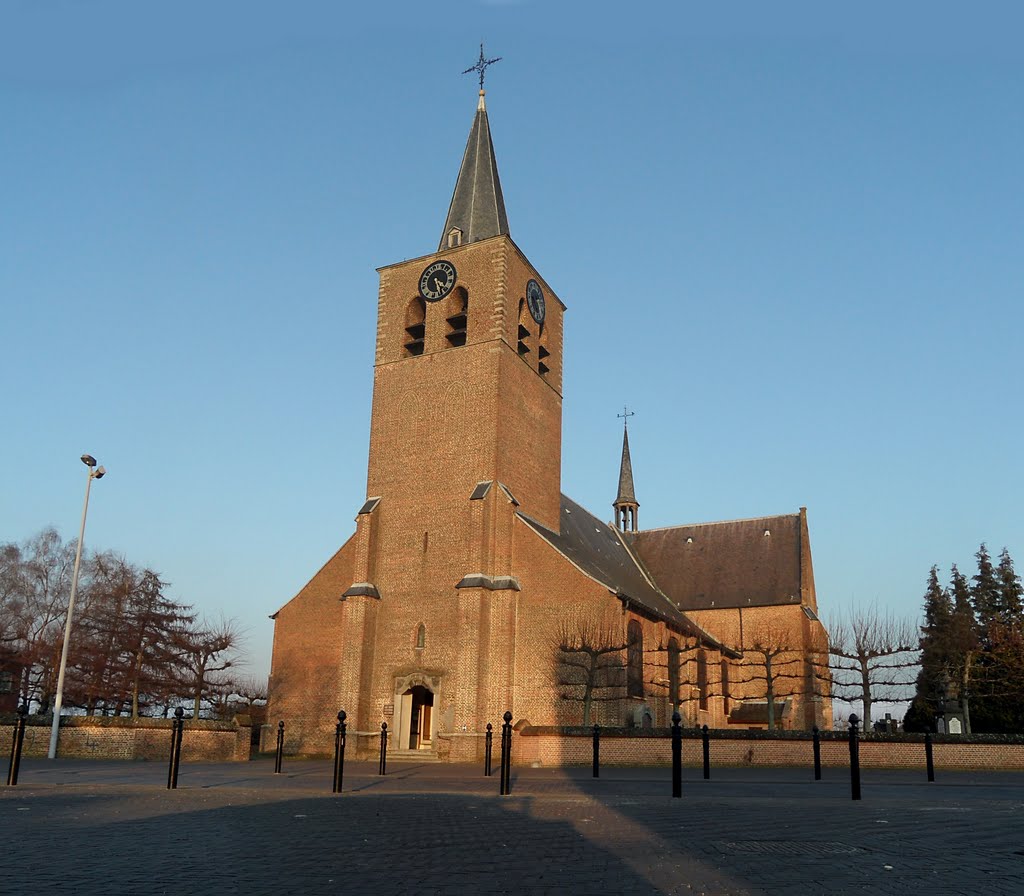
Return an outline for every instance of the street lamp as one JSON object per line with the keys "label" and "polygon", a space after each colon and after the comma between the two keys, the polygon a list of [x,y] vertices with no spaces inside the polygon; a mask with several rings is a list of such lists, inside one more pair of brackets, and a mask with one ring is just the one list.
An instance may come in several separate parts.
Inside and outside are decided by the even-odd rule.
{"label": "street lamp", "polygon": [[63,688],[71,630],[73,613],[78,581],[91,483],[95,479],[101,479],[106,473],[105,467],[97,465],[96,459],[90,455],[84,454],[81,459],[88,469],[87,485],[73,571],[72,587],[67,614],[53,713],[48,755],[51,760],[55,758],[59,731],[60,715],[62,704]]}

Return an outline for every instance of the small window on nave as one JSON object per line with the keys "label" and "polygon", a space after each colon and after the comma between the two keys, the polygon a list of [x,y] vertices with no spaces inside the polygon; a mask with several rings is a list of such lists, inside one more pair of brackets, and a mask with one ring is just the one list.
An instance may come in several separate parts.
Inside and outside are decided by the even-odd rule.
{"label": "small window on nave", "polygon": [[643,634],[641,624],[634,619],[629,621],[627,628],[627,696],[643,698],[644,694],[643,665]]}
{"label": "small window on nave", "polygon": [[416,649],[425,649],[425,626],[422,622],[418,627],[416,635]]}
{"label": "small window on nave", "polygon": [[721,662],[721,688],[723,700],[723,711],[727,716],[730,711],[731,692],[730,691],[730,680],[729,663],[724,658]]}
{"label": "small window on nave", "polygon": [[708,710],[708,680],[707,657],[705,649],[699,649],[697,657],[697,682],[699,706],[701,710]]}
{"label": "small window on nave", "polygon": [[667,650],[669,693],[669,699],[672,707],[675,708],[679,702],[680,674],[680,649],[677,639],[673,637],[669,640]]}
{"label": "small window on nave", "polygon": [[426,302],[420,297],[414,297],[406,308],[405,325],[406,340],[404,344],[404,357],[423,355],[425,343],[425,330]]}
{"label": "small window on nave", "polygon": [[467,340],[468,308],[468,292],[465,288],[460,286],[455,289],[448,300],[446,321],[448,329],[446,336],[449,345],[455,347],[465,345]]}

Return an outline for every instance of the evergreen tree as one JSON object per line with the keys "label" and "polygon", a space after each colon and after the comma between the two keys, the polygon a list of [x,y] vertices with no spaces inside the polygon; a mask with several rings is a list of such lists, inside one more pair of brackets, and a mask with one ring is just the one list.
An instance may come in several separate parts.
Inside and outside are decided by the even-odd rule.
{"label": "evergreen tree", "polygon": [[930,571],[924,606],[925,621],[921,631],[921,665],[916,695],[905,717],[904,726],[909,732],[931,729],[936,711],[944,711],[949,698],[959,701],[964,721],[964,733],[1011,733],[1024,731],[1024,586],[1016,573],[1009,552],[1004,548],[995,566],[984,543],[976,554],[977,572],[970,580],[953,564],[949,589],[941,589],[936,566]]}
{"label": "evergreen tree", "polygon": [[951,568],[951,578],[950,591],[952,599],[952,616],[944,641],[949,661],[948,668],[952,692],[959,700],[964,719],[964,734],[972,733],[971,710],[971,699],[974,693],[979,672],[979,661],[982,651],[978,624],[972,599],[972,591],[965,575],[953,564]]}
{"label": "evergreen tree", "polygon": [[983,577],[985,589],[992,589],[992,609],[985,631],[985,650],[982,660],[984,686],[977,704],[975,730],[1002,733],[1024,731],[1024,615],[1021,608],[1021,579],[1016,574],[1008,551],[1004,548],[1000,556],[999,564],[992,574],[992,583],[979,571],[978,579]]}
{"label": "evergreen tree", "polygon": [[924,624],[921,628],[920,645],[920,667],[917,678],[915,696],[904,718],[904,729],[910,731],[934,731],[935,717],[942,709],[949,684],[950,654],[950,641],[949,637],[953,616],[953,605],[949,592],[940,585],[937,566],[933,565],[930,571],[924,597]]}
{"label": "evergreen tree", "polygon": [[975,555],[977,562],[977,572],[973,578],[973,584],[970,591],[979,630],[983,640],[987,640],[991,623],[999,618],[1002,598],[1000,584],[986,546],[983,542]]}
{"label": "evergreen tree", "polygon": [[997,585],[999,593],[998,608],[1001,621],[1007,624],[1019,626],[1024,618],[1024,588],[1020,576],[1016,574],[1012,560],[1005,546],[1000,555],[999,562],[996,572]]}

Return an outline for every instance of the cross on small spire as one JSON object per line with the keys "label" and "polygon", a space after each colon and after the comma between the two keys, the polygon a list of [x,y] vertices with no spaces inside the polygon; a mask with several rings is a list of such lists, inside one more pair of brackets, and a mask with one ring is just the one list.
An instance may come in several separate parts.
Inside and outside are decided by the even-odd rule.
{"label": "cross on small spire", "polygon": [[502,56],[490,59],[486,59],[484,54],[483,43],[480,43],[480,54],[479,59],[475,65],[462,72],[464,74],[475,72],[479,72],[479,83],[481,92],[483,91],[483,87],[486,68],[490,65],[502,60]]}
{"label": "cross on small spire", "polygon": [[624,427],[628,427],[628,417],[636,415],[634,412],[630,412],[626,406],[624,406],[624,414],[618,414],[617,417],[624,419]]}

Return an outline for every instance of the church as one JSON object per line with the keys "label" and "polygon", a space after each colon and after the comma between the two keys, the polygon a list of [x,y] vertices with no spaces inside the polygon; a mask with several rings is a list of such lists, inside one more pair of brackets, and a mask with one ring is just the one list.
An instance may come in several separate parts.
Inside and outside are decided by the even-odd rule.
{"label": "church", "polygon": [[818,618],[806,512],[642,530],[626,430],[611,525],[560,492],[564,303],[510,235],[486,107],[481,52],[479,100],[436,252],[380,268],[366,501],[356,512],[354,533],[294,597],[276,612],[267,719],[285,721],[290,753],[330,753],[338,710],[346,710],[350,748],[369,753],[386,722],[394,752],[470,761],[482,754],[484,729],[510,710],[518,726],[666,727],[677,709],[687,725],[753,728],[831,728],[827,670],[827,634]]}

